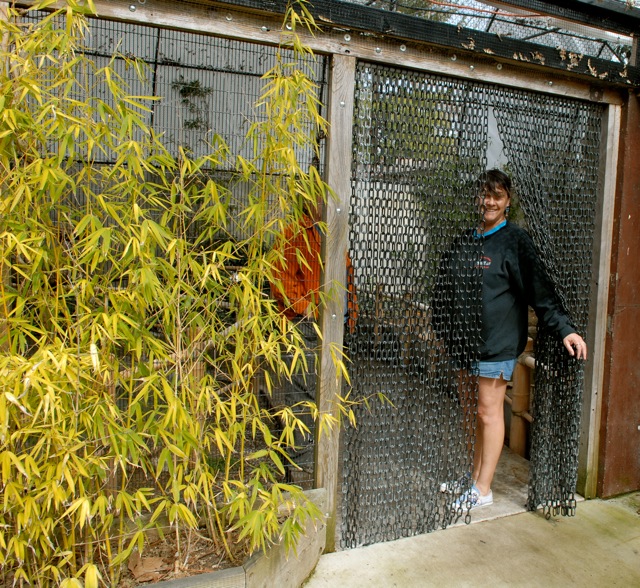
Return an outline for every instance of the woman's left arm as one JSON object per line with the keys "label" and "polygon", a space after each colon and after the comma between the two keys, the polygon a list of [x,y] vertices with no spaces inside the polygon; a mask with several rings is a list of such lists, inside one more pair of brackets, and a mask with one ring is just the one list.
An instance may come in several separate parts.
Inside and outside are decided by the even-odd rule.
{"label": "woman's left arm", "polygon": [[529,303],[534,309],[540,320],[558,334],[570,356],[579,359],[587,359],[587,345],[581,336],[575,331],[575,327],[563,309],[554,288],[548,276],[531,238],[527,235],[520,243],[520,262],[525,274],[525,281],[529,298]]}
{"label": "woman's left arm", "polygon": [[568,352],[570,356],[574,357],[577,359],[587,359],[587,346],[585,342],[582,337],[578,334],[574,332],[568,335],[563,339],[563,343]]}

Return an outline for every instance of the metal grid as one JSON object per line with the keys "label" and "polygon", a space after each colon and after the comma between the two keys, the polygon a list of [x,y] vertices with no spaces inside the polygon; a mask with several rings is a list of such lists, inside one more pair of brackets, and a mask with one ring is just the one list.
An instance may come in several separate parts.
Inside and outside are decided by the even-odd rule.
{"label": "metal grid", "polygon": [[[248,205],[246,184],[236,181],[232,166],[235,157],[240,156],[250,159],[254,157],[252,142],[245,139],[250,125],[263,118],[264,114],[254,108],[264,85],[263,75],[275,65],[278,48],[197,34],[108,21],[91,20],[91,34],[86,52],[97,61],[107,61],[116,52],[142,59],[148,64],[147,85],[136,92],[161,98],[153,104],[147,123],[164,136],[167,149],[177,156],[180,146],[196,157],[209,153],[214,135],[220,136],[228,146],[231,157],[217,170],[211,172],[217,181],[230,190],[232,201],[230,207],[230,234],[237,239],[245,238],[241,217],[233,215]],[[256,392],[273,409],[315,400],[316,352],[315,330],[308,324],[300,327],[307,345],[307,373],[297,373],[291,382],[281,382],[269,395],[260,376],[255,380]],[[310,430],[310,434],[296,439],[297,449],[290,453],[295,465],[287,464],[288,480],[310,489],[314,478],[314,458],[313,451],[314,423],[306,409],[294,409]],[[325,101],[327,59],[323,57],[301,59],[301,66],[317,84],[321,103]],[[297,157],[303,167],[313,164],[323,169],[312,150],[298,148]],[[123,66],[122,74],[129,83],[140,83]],[[322,155],[325,143],[320,137],[319,146]]]}
{"label": "metal grid", "polygon": [[[233,165],[236,156],[253,159],[253,143],[245,138],[251,124],[264,118],[264,113],[255,106],[264,85],[263,75],[276,64],[278,48],[201,34],[178,31],[143,25],[89,18],[89,31],[84,41],[84,52],[95,64],[92,70],[78,73],[79,79],[92,97],[109,103],[110,97],[106,85],[98,81],[95,72],[111,63],[132,95],[156,97],[146,102],[149,110],[138,113],[143,121],[163,137],[163,142],[173,156],[178,157],[180,147],[196,158],[210,153],[217,137],[221,138],[229,148],[230,157],[215,170],[209,170],[216,180],[231,191],[231,212],[241,210],[247,202],[247,185],[236,181]],[[323,56],[300,58],[300,65],[318,86],[318,96],[321,103],[325,103],[327,59]],[[318,137],[319,158],[308,148],[297,148],[296,156],[303,167],[313,164],[322,171],[325,138]],[[125,61],[124,57],[139,59],[146,65],[145,77],[142,81],[136,72]],[[230,233],[237,240],[246,236],[239,220],[230,215]],[[25,22],[37,22],[44,13],[34,11],[24,14]],[[115,161],[114,155],[94,164],[107,166]]]}
{"label": "metal grid", "polygon": [[582,25],[575,25],[546,16],[534,14],[530,11],[507,7],[497,7],[491,3],[471,0],[449,0],[445,2],[417,2],[410,0],[345,0],[345,1],[435,21],[443,22],[468,29],[494,33],[502,37],[529,41],[581,55],[586,55],[620,63],[628,63],[632,50],[632,39],[628,36],[596,29]]}
{"label": "metal grid", "polygon": [[[236,156],[254,159],[254,144],[245,138],[250,125],[264,118],[264,113],[255,107],[264,86],[263,75],[276,65],[278,48],[211,36],[101,19],[88,19],[89,31],[85,39],[84,53],[91,58],[94,68],[77,73],[82,85],[78,92],[90,91],[92,98],[110,101],[109,91],[94,73],[111,63],[133,95],[155,97],[147,102],[149,110],[140,113],[141,118],[160,136],[170,153],[178,158],[180,147],[196,158],[211,152],[214,136],[219,136],[228,145],[230,156],[218,169],[203,171],[229,190],[231,199],[228,232],[220,238],[241,240],[247,236],[239,212],[248,205],[248,185],[237,179],[233,166]],[[307,373],[296,373],[291,382],[281,381],[269,395],[263,377],[255,378],[256,394],[273,409],[315,400],[317,337],[312,322],[305,322],[300,329],[306,343]],[[290,451],[294,464],[287,464],[288,479],[306,488],[312,487],[314,476],[314,422],[308,409],[296,408],[295,412],[310,429],[310,433],[296,437],[297,449]],[[299,65],[317,85],[319,102],[325,104],[327,57],[309,56],[300,59]],[[314,164],[321,172],[325,139],[318,136],[319,157],[310,147],[296,147],[298,160],[303,168]],[[142,80],[126,62],[125,57],[138,59],[146,65],[146,77]],[[67,203],[71,209],[82,210],[85,200],[80,189]],[[45,13],[35,11],[24,14],[25,22],[37,23]],[[107,155],[103,161],[94,161],[94,166],[111,166],[116,159]],[[195,239],[202,228],[190,223],[189,235]],[[104,219],[105,224],[116,224],[113,219]],[[277,429],[282,425],[276,420],[273,427]]]}
{"label": "metal grid", "polygon": [[[477,385],[473,377],[462,377],[460,358],[478,357],[481,281],[474,270],[483,251],[464,234],[478,223],[474,181],[486,168],[500,166],[513,175],[524,219],[566,310],[582,333],[586,330],[602,107],[577,101],[360,62],[357,73],[350,231],[350,251],[353,261],[360,311],[356,332],[348,339],[353,397],[368,401],[357,407],[357,428],[346,427],[343,437],[342,525],[340,545],[350,547],[431,531],[470,513],[451,507],[456,497],[468,484],[474,436]],[[574,505],[583,367],[569,358],[555,338],[541,331],[536,349],[542,367],[537,369],[529,507],[559,508],[571,515]],[[455,286],[441,270],[441,261],[453,245],[464,253]],[[433,304],[458,308],[457,318],[434,322]]]}

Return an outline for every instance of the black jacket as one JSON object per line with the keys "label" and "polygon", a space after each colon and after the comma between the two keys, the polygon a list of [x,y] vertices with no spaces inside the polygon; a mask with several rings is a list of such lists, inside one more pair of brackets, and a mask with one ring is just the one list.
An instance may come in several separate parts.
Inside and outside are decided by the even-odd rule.
{"label": "black jacket", "polygon": [[528,323],[528,306],[532,307],[538,316],[539,326],[550,329],[561,339],[576,330],[563,310],[530,237],[526,232],[515,225],[509,224],[485,237],[476,238],[472,230],[459,237],[441,261],[433,302],[433,322],[436,332],[444,341],[451,356],[466,368],[474,360],[499,361],[517,358],[524,349],[527,341]]}

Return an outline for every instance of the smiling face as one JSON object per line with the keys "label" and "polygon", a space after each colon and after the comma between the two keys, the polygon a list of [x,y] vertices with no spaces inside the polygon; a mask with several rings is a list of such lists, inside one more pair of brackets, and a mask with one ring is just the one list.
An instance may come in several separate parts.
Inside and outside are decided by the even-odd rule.
{"label": "smiling face", "polygon": [[479,206],[480,204],[483,220],[483,230],[485,233],[489,231],[506,219],[505,211],[510,204],[511,199],[506,189],[497,185],[490,189],[485,189],[479,196]]}

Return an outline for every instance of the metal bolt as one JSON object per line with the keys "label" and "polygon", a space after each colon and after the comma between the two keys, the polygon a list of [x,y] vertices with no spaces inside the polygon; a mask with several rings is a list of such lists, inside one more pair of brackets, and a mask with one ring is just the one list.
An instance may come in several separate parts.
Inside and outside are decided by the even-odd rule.
{"label": "metal bolt", "polygon": [[451,57],[452,62],[453,61],[456,61],[457,59],[457,57],[454,53]]}
{"label": "metal bolt", "polygon": [[269,30],[270,29],[266,26],[262,26],[261,28],[262,32],[268,32]]}
{"label": "metal bolt", "polygon": [[135,12],[137,8],[136,6],[132,4],[132,5],[129,6],[129,10],[132,12]]}
{"label": "metal bolt", "polygon": [[400,47],[400,51],[405,52],[407,49],[406,45],[402,44]]}
{"label": "metal bolt", "polygon": [[549,81],[548,84],[550,86],[554,85],[553,84],[553,81]]}
{"label": "metal bolt", "polygon": [[336,213],[339,214],[341,213],[341,208],[336,208]]}
{"label": "metal bolt", "polygon": [[349,34],[345,34],[344,36],[344,40],[347,42],[349,42],[351,40],[351,36]]}
{"label": "metal bolt", "polygon": [[475,66],[474,65],[470,65],[469,68],[470,70],[474,70],[475,68]]}
{"label": "metal bolt", "polygon": [[501,63],[498,63],[496,66],[498,70],[502,70],[503,66]]}
{"label": "metal bolt", "polygon": [[376,47],[375,50],[376,53],[380,54],[382,51],[383,50],[379,47]]}
{"label": "metal bolt", "polygon": [[227,14],[226,16],[226,20],[228,21],[232,21],[233,19],[232,15],[231,14]]}
{"label": "metal bolt", "polygon": [[287,30],[292,30],[292,26],[291,24],[287,24],[286,27]]}
{"label": "metal bolt", "polygon": [[344,101],[340,101],[340,106],[343,107],[345,106],[345,102]]}

